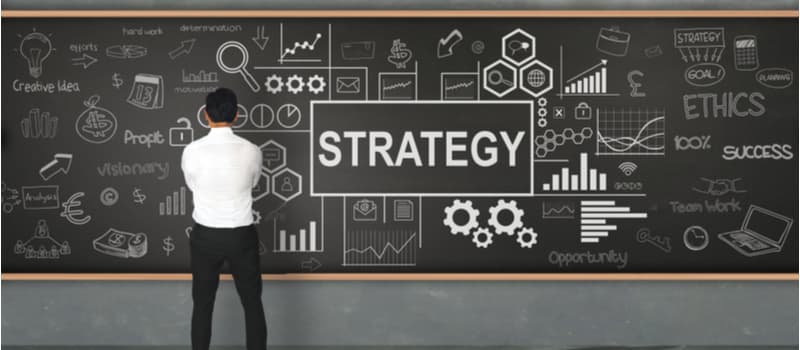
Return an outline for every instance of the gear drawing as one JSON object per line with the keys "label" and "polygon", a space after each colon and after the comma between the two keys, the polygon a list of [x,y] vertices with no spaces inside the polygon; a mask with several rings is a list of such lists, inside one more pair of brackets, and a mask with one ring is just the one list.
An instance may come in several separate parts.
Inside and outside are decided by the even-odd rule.
{"label": "gear drawing", "polygon": [[281,77],[274,74],[267,77],[265,84],[267,91],[273,94],[277,94],[283,90],[284,83]]}
{"label": "gear drawing", "polygon": [[493,243],[493,234],[486,228],[481,227],[473,233],[473,238],[472,240],[478,248],[488,248],[489,245]]}
{"label": "gear drawing", "polygon": [[537,105],[540,107],[546,107],[548,103],[548,102],[547,98],[543,97],[541,97],[537,99]]}
{"label": "gear drawing", "polygon": [[[490,208],[489,207],[490,217],[488,221],[489,225],[493,226],[495,230],[495,233],[500,234],[504,233],[508,235],[514,235],[516,230],[523,226],[522,217],[524,215],[524,211],[518,208],[516,201],[512,200],[507,202],[505,200],[499,199],[497,205]],[[501,224],[498,220],[499,213],[505,210],[510,211],[513,216],[512,222],[506,225]]]}
{"label": "gear drawing", "polygon": [[308,79],[307,86],[309,91],[315,94],[319,94],[319,93],[323,92],[324,88],[325,88],[326,84],[324,80],[321,76],[315,74]]}
{"label": "gear drawing", "polygon": [[538,233],[534,232],[532,228],[527,227],[520,230],[517,234],[517,241],[521,247],[526,248],[532,248],[533,245],[538,243],[537,241]]}
{"label": "gear drawing", "polygon": [[545,128],[547,125],[547,120],[544,118],[539,118],[537,121],[537,125],[541,128]]}
{"label": "gear drawing", "polygon": [[[479,210],[473,208],[471,200],[462,201],[455,199],[452,205],[444,208],[446,216],[442,223],[450,228],[452,234],[460,233],[463,235],[469,235],[471,230],[479,226],[477,219],[480,213]],[[462,225],[455,223],[454,218],[455,213],[460,210],[465,211],[469,217],[468,221]]]}
{"label": "gear drawing", "polygon": [[295,94],[302,92],[304,84],[302,78],[296,74],[294,74],[288,78],[286,85],[287,85],[287,90],[292,93]]}
{"label": "gear drawing", "polygon": [[255,210],[252,210],[253,218],[253,223],[256,225],[260,224],[262,217],[259,211]]}

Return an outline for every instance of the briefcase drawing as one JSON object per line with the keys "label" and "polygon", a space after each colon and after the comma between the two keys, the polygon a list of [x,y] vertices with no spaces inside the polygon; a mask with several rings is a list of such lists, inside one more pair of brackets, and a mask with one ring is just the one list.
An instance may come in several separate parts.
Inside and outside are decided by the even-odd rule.
{"label": "briefcase drawing", "polygon": [[630,34],[622,31],[617,27],[613,27],[609,28],[601,28],[597,38],[596,47],[598,51],[605,53],[609,55],[621,57],[626,55],[627,53],[630,42]]}
{"label": "briefcase drawing", "polygon": [[375,42],[371,41],[359,41],[355,42],[346,42],[341,44],[341,50],[342,58],[346,60],[366,60],[374,58]]}

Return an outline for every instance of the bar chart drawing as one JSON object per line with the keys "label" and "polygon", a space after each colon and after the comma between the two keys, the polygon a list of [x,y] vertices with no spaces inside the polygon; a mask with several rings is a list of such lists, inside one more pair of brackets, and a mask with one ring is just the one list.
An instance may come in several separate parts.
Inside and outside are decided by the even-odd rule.
{"label": "bar chart drawing", "polygon": [[598,172],[598,170],[593,168],[589,168],[588,161],[588,153],[580,153],[580,168],[578,174],[571,174],[569,167],[563,167],[560,172],[551,176],[551,182],[542,184],[542,190],[545,192],[586,192],[607,191],[607,174],[603,172]]}
{"label": "bar chart drawing", "polygon": [[620,108],[612,108],[602,109],[598,108],[596,121],[597,137],[596,155],[626,155],[663,156],[665,152],[665,119],[666,111],[662,109]]}
{"label": "bar chart drawing", "polygon": [[273,219],[273,227],[275,232],[273,246],[273,252],[282,253],[307,252],[323,252],[323,239],[321,233],[317,229],[317,221],[309,221],[308,225],[308,229],[299,229],[298,233],[288,233],[286,229],[277,230],[277,222]]}
{"label": "bar chart drawing", "polygon": [[346,237],[344,253],[344,266],[415,266],[419,236],[415,230],[391,229],[351,229],[346,232]]}
{"label": "bar chart drawing", "polygon": [[179,190],[175,191],[170,195],[167,195],[164,201],[159,202],[159,215],[162,216],[186,215],[186,192],[187,190],[185,186],[181,186]]}
{"label": "bar chart drawing", "polygon": [[630,207],[624,207],[616,206],[616,201],[600,200],[595,201],[581,201],[581,220],[580,243],[599,243],[601,237],[608,237],[609,233],[617,230],[617,225],[612,225],[608,223],[608,219],[647,219],[647,213],[632,213]]}
{"label": "bar chart drawing", "polygon": [[604,59],[599,63],[568,79],[562,86],[562,96],[619,96],[619,93],[612,93],[608,91],[607,70],[607,60]]}

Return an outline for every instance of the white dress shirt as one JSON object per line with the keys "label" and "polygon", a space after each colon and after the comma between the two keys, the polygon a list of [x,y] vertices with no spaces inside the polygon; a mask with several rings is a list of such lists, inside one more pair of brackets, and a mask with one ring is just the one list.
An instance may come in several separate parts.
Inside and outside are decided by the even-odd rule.
{"label": "white dress shirt", "polygon": [[258,146],[233,133],[230,127],[215,127],[210,129],[208,135],[197,139],[185,147],[182,155],[181,164],[187,186],[192,191],[194,207],[192,217],[195,222],[207,227],[222,228],[230,228],[250,225],[253,221],[252,206],[252,189],[258,182],[261,170],[262,154]]}

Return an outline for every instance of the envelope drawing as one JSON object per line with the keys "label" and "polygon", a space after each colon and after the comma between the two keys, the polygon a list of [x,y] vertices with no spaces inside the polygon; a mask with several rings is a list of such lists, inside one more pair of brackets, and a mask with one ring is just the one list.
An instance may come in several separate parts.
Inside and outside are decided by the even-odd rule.
{"label": "envelope drawing", "polygon": [[371,200],[365,199],[361,199],[353,204],[353,221],[377,221],[377,206],[375,202]]}
{"label": "envelope drawing", "polygon": [[355,77],[343,76],[336,78],[336,92],[343,94],[356,94],[360,93],[360,89],[361,81],[360,77]]}

